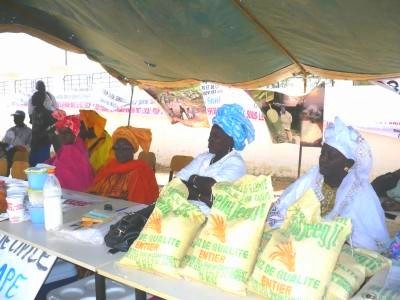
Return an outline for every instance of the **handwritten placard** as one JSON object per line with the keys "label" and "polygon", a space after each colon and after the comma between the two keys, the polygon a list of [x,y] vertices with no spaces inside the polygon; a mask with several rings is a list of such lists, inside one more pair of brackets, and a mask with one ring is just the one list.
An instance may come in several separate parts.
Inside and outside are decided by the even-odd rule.
{"label": "handwritten placard", "polygon": [[15,239],[7,235],[0,234],[0,299],[26,299],[24,300],[34,299],[52,267],[57,257],[49,254],[45,251],[39,249],[27,243]]}

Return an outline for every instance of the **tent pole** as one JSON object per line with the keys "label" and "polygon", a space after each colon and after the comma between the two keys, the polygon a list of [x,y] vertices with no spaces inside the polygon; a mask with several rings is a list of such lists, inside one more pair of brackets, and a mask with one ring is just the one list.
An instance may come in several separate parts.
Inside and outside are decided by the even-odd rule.
{"label": "tent pole", "polygon": [[131,113],[132,109],[133,96],[134,90],[134,85],[131,84],[131,91],[130,104],[129,108],[128,123],[127,125],[130,126]]}
{"label": "tent pole", "polygon": [[299,155],[298,160],[298,167],[297,178],[301,177],[300,176],[301,167],[302,155],[302,145],[300,141]]}
{"label": "tent pole", "polygon": [[[300,141],[299,153],[298,162],[298,168],[297,177],[300,177],[301,168],[302,156],[302,148],[301,139]],[[305,72],[303,75],[303,92],[306,93],[307,89],[307,75]],[[301,131],[301,128],[300,129]]]}

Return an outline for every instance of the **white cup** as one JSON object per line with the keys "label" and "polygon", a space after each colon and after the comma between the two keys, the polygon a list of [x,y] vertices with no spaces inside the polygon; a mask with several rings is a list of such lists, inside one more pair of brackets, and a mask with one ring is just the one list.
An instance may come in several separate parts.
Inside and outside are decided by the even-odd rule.
{"label": "white cup", "polygon": [[7,212],[9,219],[10,223],[17,223],[21,222],[25,220],[25,213],[24,202],[25,194],[14,194],[6,197],[7,205]]}

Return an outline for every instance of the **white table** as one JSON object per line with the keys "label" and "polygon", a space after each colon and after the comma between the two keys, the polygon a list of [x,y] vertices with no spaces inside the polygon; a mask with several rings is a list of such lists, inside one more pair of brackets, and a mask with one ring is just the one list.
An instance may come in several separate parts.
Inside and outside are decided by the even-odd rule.
{"label": "white table", "polygon": [[[29,221],[13,224],[7,220],[0,222],[0,231],[19,240],[30,244],[53,255],[90,270],[96,272],[98,267],[105,264],[119,259],[122,255],[121,253],[117,254],[111,254],[108,252],[109,248],[105,245],[94,245],[89,243],[79,242],[64,239],[51,232],[46,231],[42,225],[38,226],[33,224]],[[122,200],[96,196],[89,194],[64,190],[63,193],[63,198],[77,200],[86,200],[94,203],[89,205],[70,209],[64,213],[64,223],[66,223],[79,220],[83,214],[95,208],[102,209],[106,203],[112,204],[113,209],[117,209],[129,206],[135,206],[136,211],[146,206]],[[96,276],[96,289],[100,294],[98,299],[105,299],[105,285],[104,278]]]}
{"label": "white table", "polygon": [[182,279],[178,279],[170,277],[154,274],[120,266],[114,262],[110,262],[97,269],[98,274],[131,287],[141,290],[166,299],[189,299],[193,300],[216,299],[232,300],[247,299],[261,299],[255,295],[248,295],[247,297],[234,295],[217,288],[211,287],[201,283],[189,281]]}

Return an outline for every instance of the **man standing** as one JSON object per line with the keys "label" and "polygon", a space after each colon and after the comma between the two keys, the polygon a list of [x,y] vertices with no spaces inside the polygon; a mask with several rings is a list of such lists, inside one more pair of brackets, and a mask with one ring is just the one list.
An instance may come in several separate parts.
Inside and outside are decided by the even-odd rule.
{"label": "man standing", "polygon": [[25,118],[25,114],[22,110],[17,110],[12,116],[14,117],[14,121],[15,125],[9,129],[7,131],[0,145],[2,149],[5,153],[7,158],[8,166],[8,172],[10,170],[15,152],[20,151],[29,151],[32,135],[32,131],[24,122]]}
{"label": "man standing", "polygon": [[[46,86],[42,80],[40,80],[36,82],[36,92],[34,93],[40,93],[44,99],[43,104],[43,106],[51,112],[59,108],[55,98],[51,93],[46,90]],[[32,102],[32,97],[31,97],[28,102],[28,112],[29,116],[31,115],[34,109],[34,106]]]}

